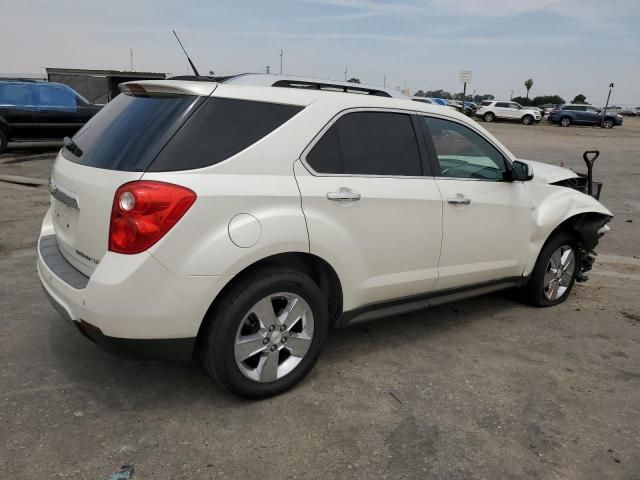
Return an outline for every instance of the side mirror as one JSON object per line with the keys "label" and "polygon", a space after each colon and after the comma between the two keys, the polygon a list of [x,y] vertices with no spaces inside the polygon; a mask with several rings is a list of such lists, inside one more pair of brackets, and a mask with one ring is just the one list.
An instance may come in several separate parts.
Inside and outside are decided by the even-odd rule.
{"label": "side mirror", "polygon": [[517,160],[513,162],[511,173],[511,181],[529,181],[534,178],[534,174],[532,166],[526,163]]}

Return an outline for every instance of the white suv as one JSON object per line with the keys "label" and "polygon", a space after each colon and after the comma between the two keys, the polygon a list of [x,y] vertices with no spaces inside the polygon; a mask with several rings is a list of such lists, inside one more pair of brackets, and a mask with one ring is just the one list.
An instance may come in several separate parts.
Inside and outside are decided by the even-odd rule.
{"label": "white suv", "polygon": [[584,178],[568,170],[540,163],[519,161],[490,134],[463,115],[449,109],[367,93],[345,93],[293,87],[280,88],[193,81],[144,81],[124,84],[122,93],[79,131],[58,154],[51,177],[51,206],[44,219],[38,245],[37,266],[42,286],[56,309],[86,336],[110,350],[150,358],[201,358],[207,371],[224,387],[239,395],[256,398],[278,394],[300,381],[316,362],[331,326],[340,327],[375,318],[387,317],[462,298],[512,287],[522,287],[533,305],[552,306],[567,299],[575,280],[585,280],[598,242],[612,214],[593,197],[581,192]]}
{"label": "white suv", "polygon": [[476,112],[476,116],[483,118],[484,121],[491,122],[497,119],[511,120],[515,120],[519,121],[525,125],[531,125],[534,121],[539,122],[542,117],[540,110],[534,107],[524,107],[516,102],[496,101],[484,101]]}

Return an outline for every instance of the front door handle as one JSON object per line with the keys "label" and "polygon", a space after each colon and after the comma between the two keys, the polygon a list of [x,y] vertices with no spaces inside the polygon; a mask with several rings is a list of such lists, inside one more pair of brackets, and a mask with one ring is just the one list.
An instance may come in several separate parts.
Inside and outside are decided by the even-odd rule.
{"label": "front door handle", "polygon": [[466,197],[462,194],[458,193],[455,197],[450,197],[446,200],[449,204],[458,205],[467,205],[471,204],[471,199],[470,199]]}
{"label": "front door handle", "polygon": [[360,201],[361,197],[360,193],[345,187],[341,187],[338,191],[334,192],[327,192],[327,199],[334,201],[347,202],[351,202]]}

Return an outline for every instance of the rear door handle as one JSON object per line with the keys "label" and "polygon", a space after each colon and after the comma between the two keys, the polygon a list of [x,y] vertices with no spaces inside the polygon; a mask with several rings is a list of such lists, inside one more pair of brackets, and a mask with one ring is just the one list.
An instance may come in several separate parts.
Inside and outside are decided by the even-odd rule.
{"label": "rear door handle", "polygon": [[353,202],[361,200],[361,194],[349,188],[341,187],[338,191],[334,192],[327,192],[327,199],[334,201],[347,202]]}
{"label": "rear door handle", "polygon": [[471,204],[471,199],[466,197],[462,194],[458,193],[455,197],[450,197],[446,200],[449,204],[458,205],[467,205]]}

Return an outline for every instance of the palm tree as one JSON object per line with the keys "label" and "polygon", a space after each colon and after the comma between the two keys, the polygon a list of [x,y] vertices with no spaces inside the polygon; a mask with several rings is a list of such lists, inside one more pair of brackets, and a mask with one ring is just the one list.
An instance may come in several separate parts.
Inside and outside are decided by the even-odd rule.
{"label": "palm tree", "polygon": [[524,84],[527,90],[527,94],[526,95],[528,100],[529,96],[529,92],[532,87],[534,83],[532,79],[530,78],[524,82]]}

